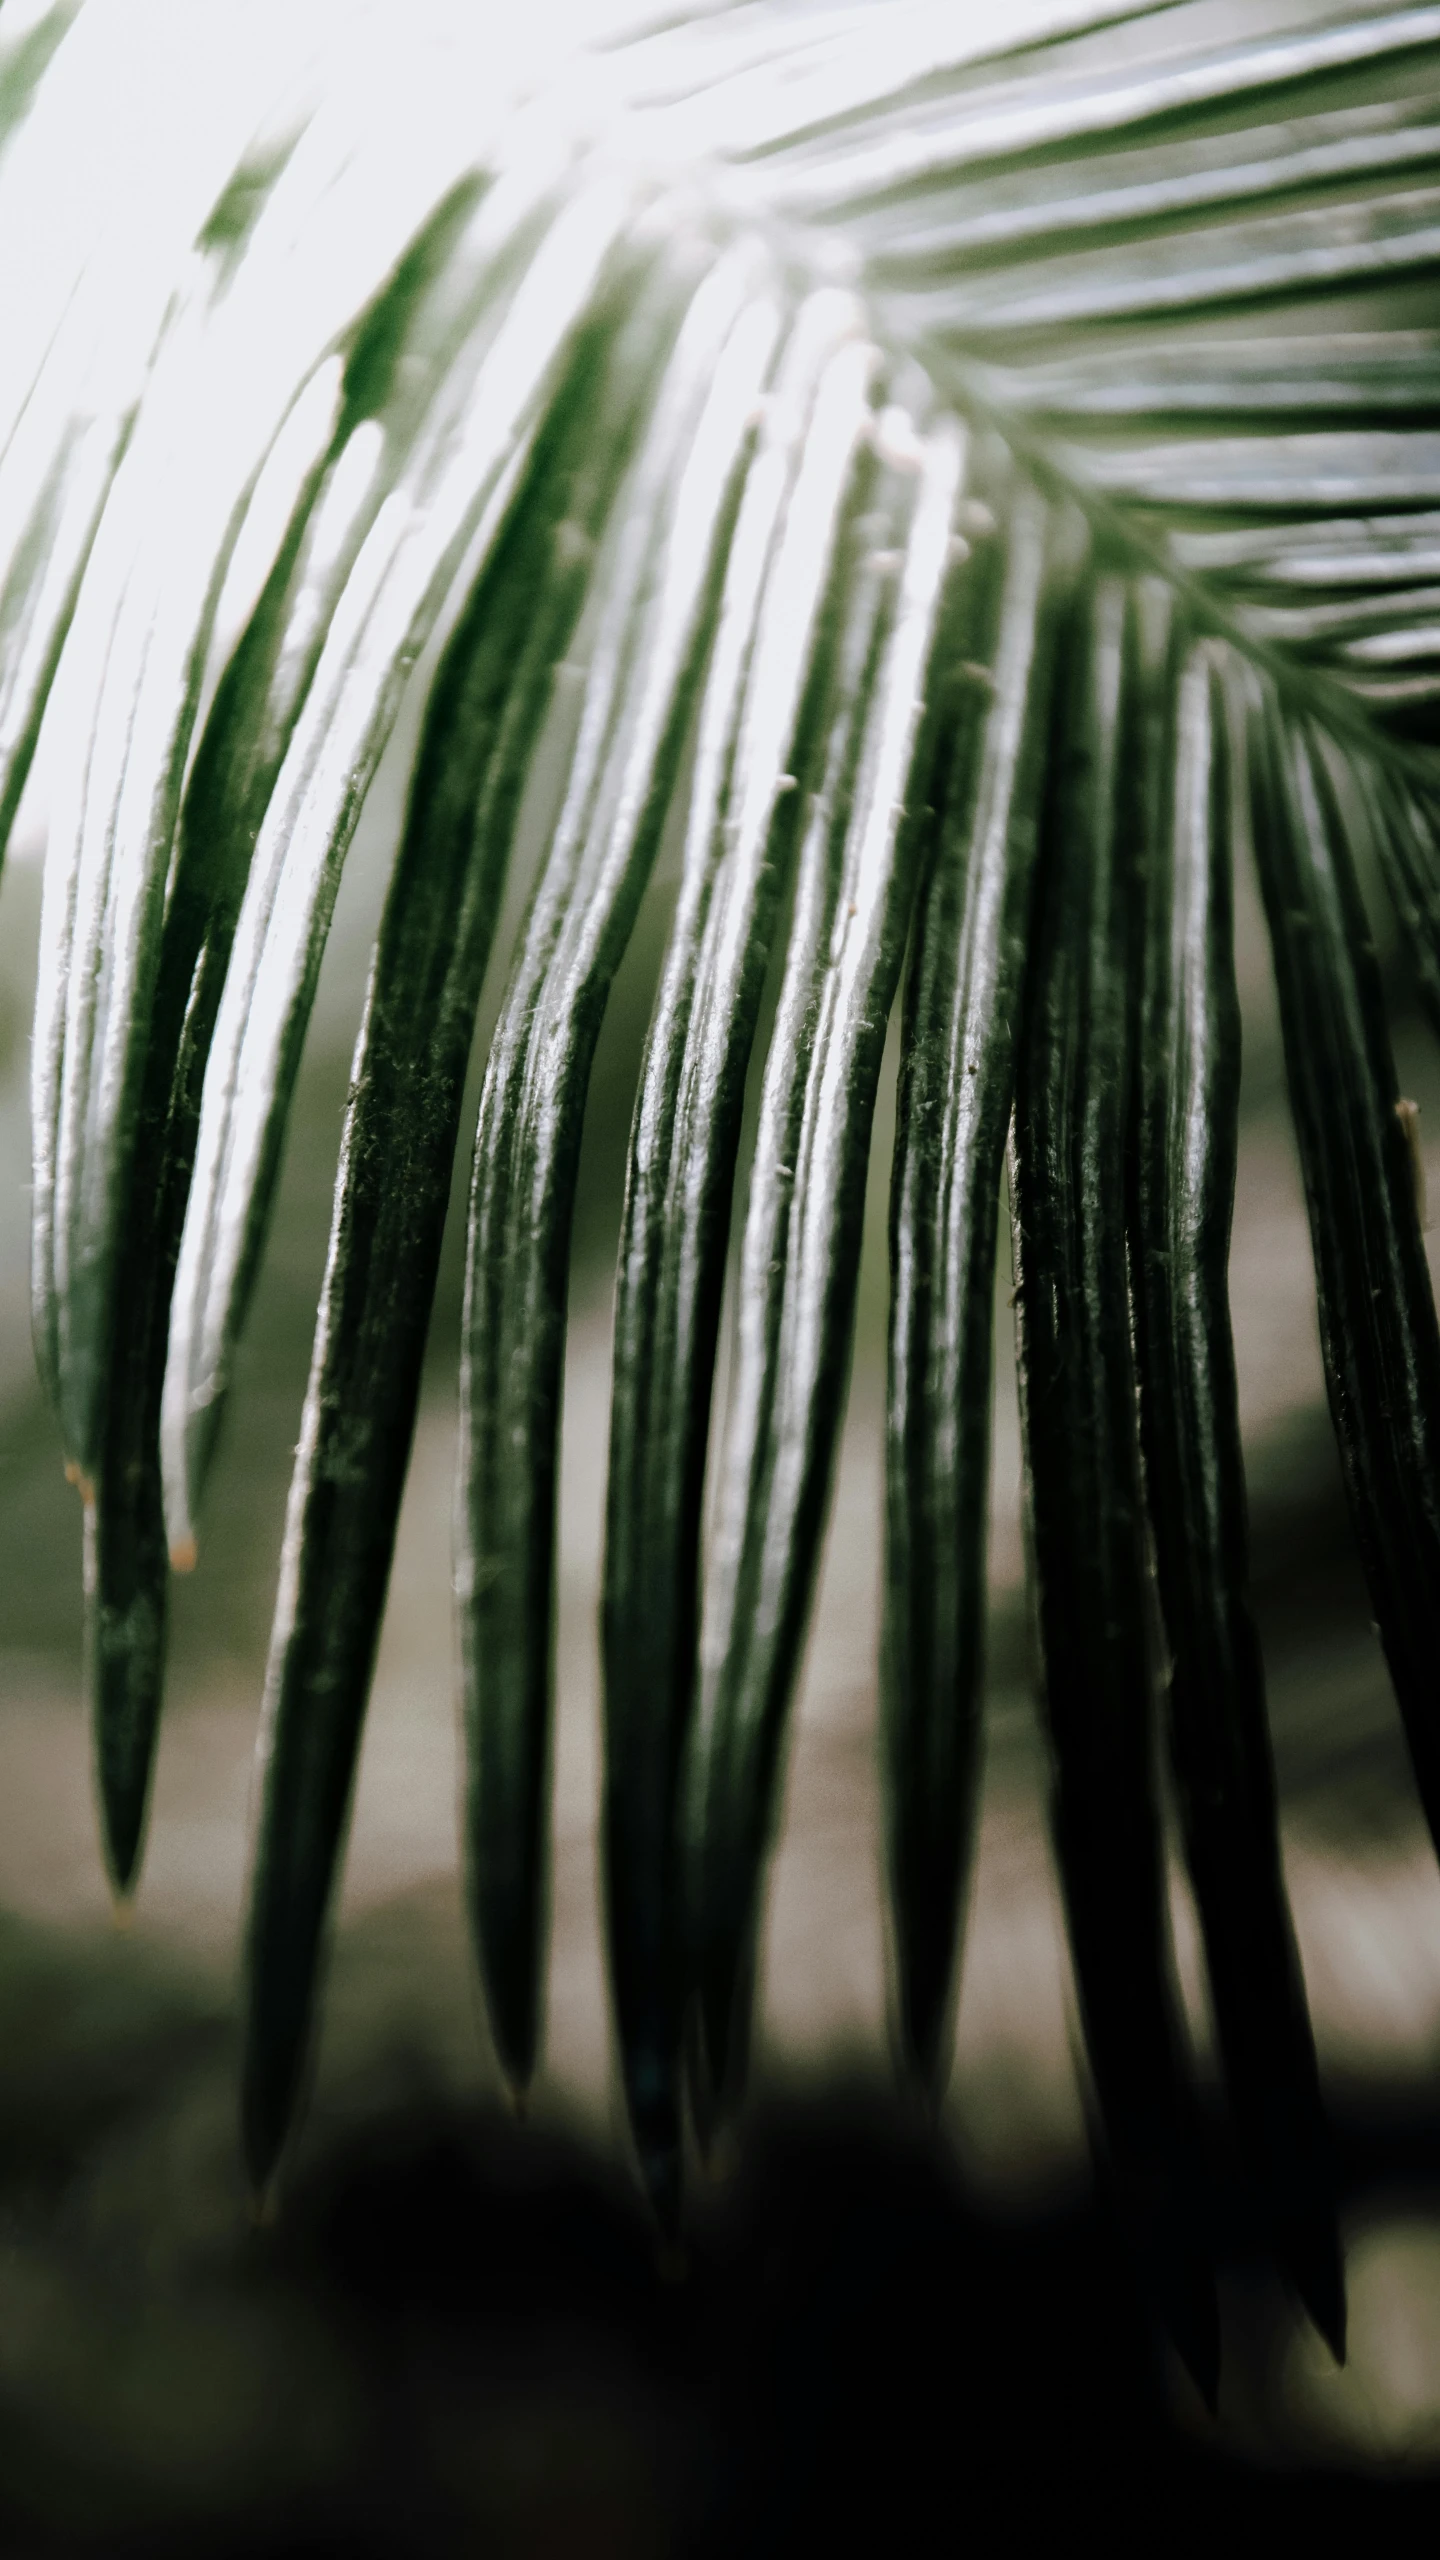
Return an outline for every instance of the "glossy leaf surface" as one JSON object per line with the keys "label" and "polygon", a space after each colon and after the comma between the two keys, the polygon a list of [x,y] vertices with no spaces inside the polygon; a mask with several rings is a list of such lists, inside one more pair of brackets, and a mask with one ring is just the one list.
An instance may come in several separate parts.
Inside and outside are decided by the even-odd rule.
{"label": "glossy leaf surface", "polygon": [[1219,2332],[1196,2195],[1195,2122],[1170,1957],[1154,1758],[1146,1541],[1130,1318],[1126,1233],[1127,1119],[1134,1062],[1132,993],[1141,957],[1136,921],[1134,634],[1125,584],[1104,575],[1076,603],[1063,639],[1045,815],[1034,972],[1016,1093],[1013,1162],[1017,1350],[1037,1613],[1052,1764],[1051,1817],[1086,2045],[1123,2205],[1133,2219],[1171,2331],[1204,2395],[1214,2398]]}
{"label": "glossy leaf surface", "polygon": [[1045,508],[1034,492],[1020,492],[976,569],[976,619],[963,664],[951,674],[928,793],[936,839],[916,921],[902,1041],[892,1193],[884,1700],[890,1872],[903,2046],[924,2082],[937,2091],[948,2063],[947,2022],[979,1767],[992,1396],[993,1284],[1001,1170],[1013,1094],[1048,734],[1055,597]]}
{"label": "glossy leaf surface", "polygon": [[1344,2285],[1314,2047],[1283,1886],[1260,1649],[1247,1592],[1246,1507],[1227,1273],[1238,1133],[1240,1019],[1234,972],[1230,789],[1223,690],[1206,645],[1169,646],[1163,628],[1144,676],[1145,961],[1139,1020],[1135,1222],[1136,1330],[1146,1487],[1167,1653],[1170,1739],[1186,1853],[1201,1922],[1229,2095],[1277,2233],[1279,2254],[1338,2355],[1344,2350]]}

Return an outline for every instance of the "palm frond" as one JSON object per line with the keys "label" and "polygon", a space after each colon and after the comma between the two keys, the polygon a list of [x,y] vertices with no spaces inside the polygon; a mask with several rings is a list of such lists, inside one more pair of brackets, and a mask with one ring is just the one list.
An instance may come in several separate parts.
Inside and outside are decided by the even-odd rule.
{"label": "palm frond", "polygon": [[1146,669],[1142,778],[1148,801],[1141,836],[1145,956],[1139,982],[1136,1123],[1130,1241],[1145,1490],[1170,1665],[1169,1712],[1171,1751],[1231,2101],[1289,2274],[1337,2353],[1343,2348],[1344,2296],[1332,2213],[1314,2045],[1280,1877],[1260,1648],[1248,1602],[1244,1478],[1226,1272],[1238,1136],[1240,1026],[1234,962],[1230,839],[1234,815],[1223,688],[1208,643],[1187,641],[1182,628]]}
{"label": "palm frond", "polygon": [[[979,1758],[996,1219],[1008,1128],[1033,1556],[1061,1869],[1082,2015],[1113,2169],[1168,2321],[1207,2389],[1216,2356],[1188,2065],[1170,1978],[1151,1710],[1162,1687],[1229,2095],[1282,2263],[1337,2344],[1344,2309],[1316,2073],[1278,1856],[1225,1289],[1239,1078],[1230,866],[1248,837],[1263,886],[1315,1253],[1326,1372],[1357,1537],[1430,1824],[1440,1837],[1440,1345],[1360,868],[1379,864],[1440,1020],[1440,343],[1428,321],[1440,246],[1440,9],[1262,3],[1228,36],[1200,0],[1030,0],[998,21],[945,0],[535,11],[505,30],[440,7],[411,26],[331,0],[293,36],[214,12],[230,67],[184,133],[142,41],[130,77],[157,175],[127,199],[110,143],[79,224],[76,109],[114,67],[110,19],[66,5],[0,48],[0,229],[46,237],[0,408],[0,828],[11,824],[44,722],[56,746],[35,1045],[35,1345],[84,1505],[99,1798],[116,1887],[136,1875],[162,1690],[167,1572],[193,1560],[208,1466],[263,1245],[327,927],[358,811],[408,686],[425,711],[358,1047],[272,1644],[247,1965],[245,2144],[257,2185],[272,2176],[296,2100],[395,1536],[473,1028],[527,779],[553,762],[559,799],[486,1064],[470,1191],[457,1571],[469,1749],[469,1896],[498,2052],[518,2089],[540,2051],[558,1416],[575,1165],[599,1023],[682,775],[684,874],[636,1102],[618,1282],[604,1602],[606,1911],[623,2080],[645,2180],[664,2219],[677,2215],[686,2091],[702,2136],[742,2086],[765,1863],[837,1442],[879,1060],[908,942],[893,1199],[883,1736],[899,2043],[927,2088],[943,2080]],[[736,1381],[711,1456],[711,1404],[748,1073],[772,961],[781,975],[742,1219]]]}
{"label": "palm frond", "polygon": [[[993,1287],[1001,1168],[1012,1105],[1021,993],[1032,918],[1056,628],[1063,591],[1063,532],[1034,490],[1020,489],[1006,543],[979,547],[975,626],[937,698],[937,768],[926,784],[941,847],[919,896],[906,1001],[892,1186],[885,1689],[891,1878],[904,2044],[932,2086],[948,2066],[948,2010],[964,1865],[969,1853],[980,1745],[993,1340]],[[974,742],[976,685],[986,688]]]}
{"label": "palm frond", "polygon": [[765,1078],[741,1251],[735,1389],[719,1465],[716,1539],[707,1597],[703,1671],[685,1792],[690,1946],[708,2083],[724,2093],[744,2042],[759,1873],[772,1821],[780,1740],[799,1662],[838,1430],[853,1321],[867,1152],[885,1029],[898,980],[923,837],[903,799],[924,707],[922,685],[943,598],[964,446],[947,424],[892,459],[882,441],[863,525],[880,543],[853,563],[835,657],[833,705],[825,705],[797,865],[794,912]]}

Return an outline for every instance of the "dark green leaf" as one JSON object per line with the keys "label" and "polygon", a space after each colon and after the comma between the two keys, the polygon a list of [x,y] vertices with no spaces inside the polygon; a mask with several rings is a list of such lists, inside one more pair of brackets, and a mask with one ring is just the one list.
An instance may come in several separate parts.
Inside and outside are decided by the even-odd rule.
{"label": "dark green leaf", "polygon": [[[731,1200],[747,1062],[842,605],[856,547],[854,471],[875,352],[854,336],[854,305],[834,294],[819,296],[800,314],[780,368],[740,510],[699,731],[682,887],[636,1103],[618,1276],[603,1625],[606,1724],[605,1873],[616,2013],[629,2111],[647,2181],[666,2211],[674,2201],[680,2148],[678,2072],[683,1976],[677,1826],[679,1773],[694,1691],[704,1465]],[[831,594],[825,592],[846,491],[851,511]]]}
{"label": "dark green leaf", "polygon": [[545,1923],[555,1484],[574,1180],[590,1069],[610,984],[628,939],[654,854],[719,598],[740,463],[779,324],[753,259],[743,253],[722,261],[699,288],[659,395],[654,421],[619,509],[601,582],[607,605],[597,630],[566,794],[525,925],[487,1066],[475,1146],[463,1330],[458,1565],[469,1768],[466,1834],[472,1915],[500,2061],[517,2088],[528,2084],[538,2052]]}
{"label": "dark green leaf", "polygon": [[951,555],[951,524],[964,450],[957,430],[939,426],[919,451],[920,468],[883,464],[873,502],[874,544],[854,564],[818,785],[807,811],[785,973],[765,1077],[740,1266],[735,1389],[720,1464],[716,1543],[705,1607],[702,1691],[686,1782],[686,1853],[690,1943],[701,2035],[697,2097],[702,2111],[729,2098],[743,2068],[765,1857],[774,1825],[783,1733],[815,1577],[848,1371],[869,1135],[885,1034],[909,921],[923,817],[904,827],[921,696]]}
{"label": "dark green leaf", "polygon": [[282,2144],[302,2063],[319,1943],[348,1805],[403,1492],[474,1021],[523,788],[657,353],[658,317],[651,309],[611,342],[611,315],[603,309],[584,338],[436,676],[376,957],[345,1126],[333,1232],[290,1509],[285,1568],[272,1642],[265,1783],[249,1924],[243,2108],[249,2175],[263,2189]]}
{"label": "dark green leaf", "polygon": [[1021,1407],[1046,1715],[1052,1754],[1052,1823],[1087,2051],[1121,2202],[1134,2227],[1162,2313],[1203,2394],[1214,2402],[1219,2330],[1195,2193],[1193,2110],[1171,1972],[1153,1748],[1149,1602],[1126,1249],[1126,1148],[1133,986],[1141,955],[1135,928],[1137,877],[1126,780],[1132,745],[1126,588],[1115,576],[1098,576],[1078,600],[1065,637],[1050,770],[1032,983],[1017,1085],[1012,1172]]}
{"label": "dark green leaf", "polygon": [[1245,1495],[1228,1293],[1228,1257],[1237,1147],[1241,1024],[1234,976],[1229,797],[1223,692],[1204,643],[1184,654],[1160,641],[1145,672],[1148,698],[1139,773],[1146,854],[1146,956],[1139,1047],[1135,1262],[1137,1347],[1147,1496],[1169,1660],[1170,1738],[1186,1852],[1203,1933],[1217,2027],[1232,2107],[1275,2232],[1279,2256],[1338,2356],[1344,2354],[1344,2286],[1314,2048],[1284,1892],[1259,1643],[1248,1605]]}
{"label": "dark green leaf", "polygon": [[598,290],[624,207],[617,187],[602,181],[559,208],[536,206],[486,201],[457,257],[458,275],[441,268],[438,312],[420,399],[390,340],[406,315],[372,335],[359,381],[346,384],[357,409],[395,386],[403,417],[391,456],[379,420],[343,412],[335,498],[345,570],[308,684],[298,705],[255,844],[208,1058],[194,1168],[176,1276],[162,1414],[166,1501],[172,1547],[193,1550],[196,1507],[273,1200],[288,1110],[341,871],[367,787],[396,716],[406,680],[468,555],[493,536],[530,439],[561,374],[573,334]]}
{"label": "dark green leaf", "polygon": [[1001,1167],[1010,1116],[1048,724],[1053,604],[1047,606],[1047,524],[1041,501],[1023,492],[1010,507],[1002,543],[990,543],[965,602],[976,623],[936,668],[936,764],[927,789],[937,841],[916,919],[901,1052],[892,1194],[886,1596],[883,1673],[890,1876],[903,2048],[925,2085],[938,2092],[948,2060],[947,2010],[974,1813],[982,1695],[995,1251]]}
{"label": "dark green leaf", "polygon": [[[205,1067],[251,860],[275,778],[319,659],[324,634],[380,497],[362,490],[358,524],[335,506],[351,437],[373,396],[397,442],[415,416],[417,352],[454,327],[433,289],[475,198],[469,187],[443,208],[364,321],[342,382],[312,385],[325,449],[306,474],[281,546],[252,618],[219,684],[187,784],[172,861],[164,823],[143,849],[147,897],[163,911],[95,1059],[68,1046],[56,1087],[60,1132],[72,1094],[88,1119],[87,1085],[119,1070],[131,1088],[94,1145],[83,1119],[55,1196],[80,1233],[82,1283],[53,1289],[56,1371],[62,1411],[81,1432],[88,1397],[96,1412],[75,1462],[86,1490],[91,1672],[100,1801],[109,1865],[118,1888],[128,1890],[137,1866],[161,1692],[169,1560],[159,1464],[159,1429],[171,1293],[188,1193]],[[102,941],[113,923],[114,879],[91,891],[91,935]],[[394,351],[408,341],[411,377],[393,397]],[[181,755],[189,729],[184,702],[177,708],[170,754]],[[123,810],[141,755],[130,753],[119,788]],[[193,1562],[193,1534],[181,1527],[178,1562]],[[389,368],[372,360],[376,344],[391,351]]]}
{"label": "dark green leaf", "polygon": [[1431,1833],[1440,1838],[1440,1335],[1420,1230],[1409,1131],[1396,1085],[1374,948],[1330,769],[1317,742],[1253,679],[1247,688],[1246,721],[1251,828],[1273,950],[1291,1103],[1310,1219],[1327,1387],[1355,1533]]}
{"label": "dark green leaf", "polygon": [[1366,777],[1372,788],[1366,793],[1378,855],[1402,931],[1404,948],[1415,971],[1418,990],[1433,1029],[1440,1037],[1440,804],[1424,799],[1400,780],[1387,781],[1379,774]]}

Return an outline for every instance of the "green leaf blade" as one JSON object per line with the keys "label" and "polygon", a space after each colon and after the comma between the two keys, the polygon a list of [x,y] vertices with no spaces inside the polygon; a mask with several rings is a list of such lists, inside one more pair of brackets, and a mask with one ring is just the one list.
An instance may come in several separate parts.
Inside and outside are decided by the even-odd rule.
{"label": "green leaf blade", "polygon": [[1327,1387],[1354,1529],[1431,1834],[1440,1838],[1440,1337],[1418,1218],[1410,1143],[1398,1095],[1374,950],[1333,781],[1316,743],[1253,687],[1245,722],[1252,838],[1271,935],[1290,1093],[1310,1221]]}
{"label": "green leaf blade", "polygon": [[1203,1933],[1221,2052],[1238,2128],[1285,2265],[1325,2336],[1343,2357],[1345,2303],[1331,2164],[1312,2034],[1284,1891],[1260,1649],[1247,1595],[1246,1505],[1227,1270],[1238,1138],[1240,1019],[1234,972],[1225,714],[1218,672],[1204,644],[1160,653],[1148,676],[1153,706],[1141,760],[1149,848],[1136,1179],[1137,1352],[1147,1500],[1169,1656],[1168,1721],[1185,1848]]}
{"label": "green leaf blade", "polygon": [[618,1275],[603,1610],[606,1754],[604,1821],[607,1914],[618,2033],[631,2122],[648,2187],[662,2203],[676,2192],[680,2141],[679,2059],[684,1972],[677,1792],[695,1685],[704,1466],[730,1211],[746,1073],[791,847],[833,611],[833,558],[854,493],[874,352],[856,337],[849,299],[826,293],[800,312],[777,377],[737,524],[700,729],[681,895],[647,1045],[632,1134]]}
{"label": "green leaf blade", "polygon": [[251,2182],[262,2192],[274,2172],[300,2082],[320,1943],[337,1863],[382,1615],[413,1428],[470,1045],[523,788],[633,428],[654,332],[623,346],[618,382],[605,380],[609,314],[582,342],[499,538],[438,669],[375,964],[346,1121],[334,1227],[287,1533],[290,1560],[273,1636],[266,1777],[249,1917],[242,2115]]}
{"label": "green leaf blade", "polygon": [[1200,2388],[1213,2405],[1219,2353],[1213,2278],[1197,2235],[1193,2110],[1169,1957],[1153,1754],[1144,1531],[1129,1315],[1125,1211],[1130,992],[1138,955],[1123,817],[1128,599],[1118,578],[1099,576],[1080,595],[1068,636],[1053,756],[1034,972],[1017,1085],[1012,1182],[1022,1423],[1052,1780],[1051,1818],[1086,2044],[1121,2202],[1138,2238],[1161,2311]]}
{"label": "green leaf blade", "polygon": [[656,848],[718,597],[738,475],[779,320],[746,253],[721,261],[693,296],[613,536],[609,605],[597,635],[566,795],[525,926],[486,1069],[472,1173],[462,1358],[457,1570],[467,1727],[467,1860],[472,1923],[502,2067],[522,2089],[537,2062],[544,1943],[555,1483],[573,1187],[591,1063],[610,984],[625,948]]}
{"label": "green leaf blade", "polygon": [[457,333],[443,332],[430,405],[401,441],[401,469],[392,485],[380,474],[384,439],[367,419],[343,443],[344,509],[361,531],[288,740],[256,843],[208,1059],[193,1179],[180,1248],[162,1412],[162,1446],[172,1545],[193,1548],[197,1506],[268,1224],[293,1088],[341,871],[367,787],[394,721],[407,676],[476,537],[492,539],[532,433],[620,228],[624,201],[604,181],[537,226],[522,192],[517,226],[505,229],[506,208],[482,206]]}
{"label": "green leaf blade", "polygon": [[959,433],[938,426],[920,447],[920,470],[889,469],[877,490],[875,512],[888,534],[854,579],[820,786],[809,814],[779,1013],[767,1063],[741,1261],[736,1387],[723,1450],[715,1546],[702,1643],[702,1691],[684,1786],[691,1973],[701,2033],[696,2103],[705,2113],[730,2101],[743,2070],[761,1888],[774,1817],[782,1738],[816,1571],[849,1359],[869,1135],[885,1034],[908,926],[916,858],[915,832],[900,825],[915,745],[920,696],[950,559],[950,520],[964,461]]}
{"label": "green leaf blade", "polygon": [[931,795],[939,841],[917,915],[901,1052],[890,1220],[891,1300],[887,1442],[886,1608],[882,1658],[883,1760],[901,2047],[922,2084],[937,2095],[947,2061],[946,2024],[973,1821],[980,1741],[992,1379],[993,1284],[1000,1175],[1011,1108],[1047,730],[1054,613],[1045,506],[1031,493],[1018,494],[981,577],[984,588],[943,729]]}
{"label": "green leaf blade", "polygon": [[[103,695],[121,689],[125,753],[111,804],[86,779],[75,830],[73,901],[89,939],[67,955],[70,985],[106,979],[91,957],[119,936],[126,907],[147,911],[138,966],[108,990],[108,1008],[84,1044],[68,1003],[54,1075],[54,1184],[42,1186],[37,1241],[55,1235],[59,1250],[37,1266],[38,1305],[53,1322],[56,1396],[80,1443],[73,1465],[85,1491],[89,1645],[101,1817],[112,1877],[123,1892],[135,1881],[163,1679],[168,1567],[158,1447],[171,1296],[194,1155],[201,1086],[240,910],[267,801],[313,676],[330,619],[380,495],[362,486],[348,517],[338,505],[355,427],[365,425],[367,390],[396,427],[415,406],[413,373],[397,405],[384,379],[355,380],[368,342],[425,339],[426,304],[476,193],[465,187],[442,208],[366,316],[344,379],[333,360],[302,387],[286,424],[320,451],[304,470],[289,524],[246,630],[220,679],[175,824],[167,806],[188,741],[199,665],[235,532],[254,483],[242,491],[189,641],[189,679],[171,706],[152,640],[134,651],[132,668],[115,642],[103,672],[99,725],[117,725]],[[194,1535],[182,1530],[174,1561],[193,1563]],[[97,833],[105,842],[105,864],[89,850]],[[37,1081],[37,1131],[48,1102]],[[131,572],[144,606],[148,580]]]}

